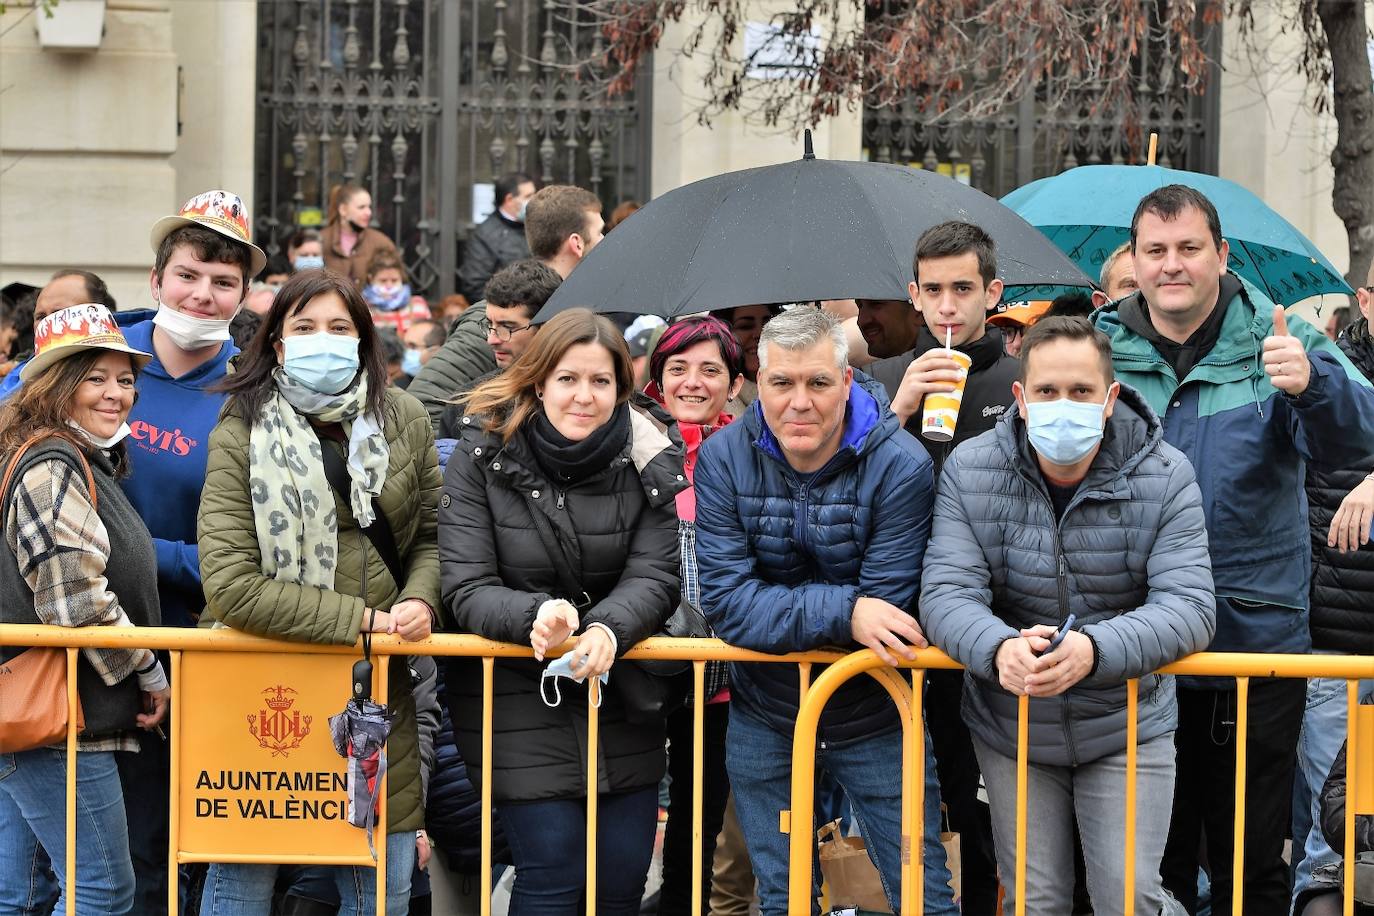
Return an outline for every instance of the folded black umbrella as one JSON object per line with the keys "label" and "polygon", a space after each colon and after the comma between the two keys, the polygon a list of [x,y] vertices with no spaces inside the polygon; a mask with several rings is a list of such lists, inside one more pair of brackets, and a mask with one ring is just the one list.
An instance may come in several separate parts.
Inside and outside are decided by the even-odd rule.
{"label": "folded black umbrella", "polygon": [[981,226],[996,241],[999,275],[1007,286],[1090,287],[1092,282],[1042,234],[1013,211],[982,192],[934,172],[883,163],[820,160],[811,153],[809,131],[802,160],[713,176],[668,192],[634,213],[598,244],[541,309],[535,320],[540,323],[569,308],[671,317],[730,306],[840,298],[906,299],[916,240],[924,230],[947,220],[964,220]]}

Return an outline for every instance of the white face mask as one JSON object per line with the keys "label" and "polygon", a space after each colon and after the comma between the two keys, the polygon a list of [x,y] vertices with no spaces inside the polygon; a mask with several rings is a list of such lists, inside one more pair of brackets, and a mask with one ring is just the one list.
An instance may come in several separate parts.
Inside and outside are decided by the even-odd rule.
{"label": "white face mask", "polygon": [[159,300],[159,307],[153,319],[155,326],[163,330],[176,346],[184,350],[199,350],[231,339],[229,328],[232,319],[210,319],[191,316],[173,309]]}
{"label": "white face mask", "polygon": [[96,436],[74,421],[67,421],[71,427],[77,430],[94,445],[102,449],[112,448],[125,438],[131,434],[131,430],[127,423],[122,423],[114,435],[104,439]]}

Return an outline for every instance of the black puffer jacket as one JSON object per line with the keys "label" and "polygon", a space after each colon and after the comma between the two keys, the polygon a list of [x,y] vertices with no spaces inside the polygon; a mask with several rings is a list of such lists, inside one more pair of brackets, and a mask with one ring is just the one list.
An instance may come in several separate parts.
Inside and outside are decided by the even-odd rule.
{"label": "black puffer jacket", "polygon": [[[1326,544],[1333,517],[1346,496],[1374,470],[1374,455],[1352,466],[1338,469],[1309,463],[1306,481],[1313,558],[1310,625],[1314,648],[1357,654],[1374,654],[1374,541],[1355,551],[1342,554]],[[1367,321],[1362,318],[1348,328],[1337,344],[1354,365],[1368,378],[1374,381],[1374,343]]]}
{"label": "black puffer jacket", "polygon": [[507,264],[530,256],[524,224],[507,219],[499,211],[493,213],[475,228],[472,237],[468,240],[463,263],[459,273],[460,292],[474,303],[484,297],[486,284],[494,273]]}
{"label": "black puffer jacket", "polygon": [[[580,615],[580,629],[599,621],[615,633],[619,654],[660,630],[679,600],[679,562],[675,494],[686,486],[682,446],[665,413],[645,399],[632,408],[629,439],[609,468],[560,492],[539,466],[523,434],[506,443],[480,429],[480,417],[465,417],[457,449],[448,464],[439,510],[443,605],[449,629],[527,646],[538,606],[563,592],[559,572],[542,543],[531,513],[538,510],[550,521],[592,606]],[[586,793],[587,688],[563,682],[559,707],[547,708],[539,693],[543,664],[523,658],[495,662],[494,699],[493,797],[500,802],[584,797]],[[599,791],[619,793],[657,784],[663,775],[665,730],[662,721],[632,723],[619,690],[644,682],[621,661],[612,667],[600,712]],[[445,676],[457,743],[473,783],[481,788],[482,674],[478,659],[448,659]]]}
{"label": "black puffer jacket", "polygon": [[[956,446],[993,428],[1007,408],[1016,403],[1010,388],[1019,375],[1019,359],[1006,355],[1001,330],[988,324],[982,337],[960,347],[972,360],[953,441],[943,443],[920,439],[934,461],[937,482],[945,460]],[[907,369],[917,358],[930,350],[944,347],[927,328],[921,327],[915,349],[903,354],[875,362],[868,367],[867,372],[883,385],[890,400],[894,398]],[[918,410],[907,421],[904,428],[919,439],[921,432],[922,412]]]}

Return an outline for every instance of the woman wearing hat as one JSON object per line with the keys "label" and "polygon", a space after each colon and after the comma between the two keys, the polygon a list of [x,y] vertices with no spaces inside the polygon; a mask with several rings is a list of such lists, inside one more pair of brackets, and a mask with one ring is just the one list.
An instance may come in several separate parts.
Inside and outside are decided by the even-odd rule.
{"label": "woman wearing hat", "polygon": [[[386,386],[386,369],[368,307],[350,281],[329,271],[304,271],[285,282],[254,339],[222,387],[228,394],[222,419],[210,436],[210,457],[198,517],[200,563],[209,617],[235,629],[276,639],[354,645],[362,632],[397,633],[409,641],[427,638],[440,591],[435,515],[441,482],[431,427],[425,410],[413,397]],[[387,750],[387,913],[405,914],[423,815],[421,761],[410,665],[404,656],[394,656],[389,669],[388,710],[393,719]],[[269,913],[277,865],[215,864],[209,868],[201,912],[212,916]],[[376,912],[374,870],[343,866],[332,869],[346,915]]]}
{"label": "woman wearing hat", "polygon": [[[0,458],[8,474],[3,494],[4,557],[0,559],[0,623],[82,626],[157,626],[160,620],[154,547],[148,531],[116,482],[128,467],[124,443],[137,373],[152,357],[129,346],[105,306],[88,304],[56,311],[36,327],[36,356],[22,368],[23,387],[0,409]],[[57,894],[56,912],[74,894],[77,913],[124,914],[133,906],[134,878],[127,838],[125,806],[113,751],[136,750],[135,728],[153,729],[165,716],[170,694],[163,669],[151,650],[87,648],[78,655],[78,689],[85,725],[77,740],[77,790],[76,875],[66,875],[65,747],[60,744],[0,755],[0,848],[7,850],[0,866],[0,912],[42,912]],[[22,647],[0,648],[0,662],[23,653]],[[48,865],[57,874],[57,889],[46,878]]]}

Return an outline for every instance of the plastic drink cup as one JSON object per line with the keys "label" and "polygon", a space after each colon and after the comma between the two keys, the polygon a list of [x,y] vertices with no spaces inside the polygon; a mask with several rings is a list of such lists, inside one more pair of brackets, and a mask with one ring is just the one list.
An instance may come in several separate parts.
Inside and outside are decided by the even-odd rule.
{"label": "plastic drink cup", "polygon": [[971,365],[971,357],[961,351],[946,349],[946,355],[958,364],[961,370],[961,378],[955,383],[956,389],[950,392],[930,393],[924,397],[921,433],[924,438],[938,442],[949,442],[954,436],[968,372]]}

